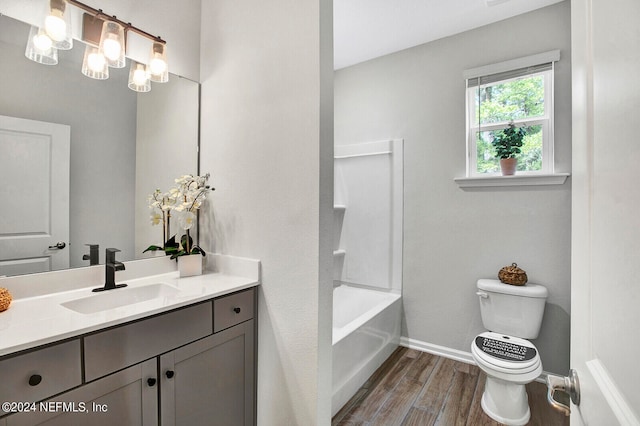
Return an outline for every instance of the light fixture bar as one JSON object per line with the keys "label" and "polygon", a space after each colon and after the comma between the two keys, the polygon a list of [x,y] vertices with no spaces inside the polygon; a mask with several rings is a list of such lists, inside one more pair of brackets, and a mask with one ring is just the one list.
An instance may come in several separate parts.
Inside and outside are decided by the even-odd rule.
{"label": "light fixture bar", "polygon": [[153,35],[134,26],[130,23],[125,22],[119,19],[115,16],[109,15],[103,12],[102,9],[95,9],[79,1],[75,0],[67,0],[67,3],[77,7],[92,15],[96,17],[102,16],[111,21],[116,22],[124,27],[125,31],[132,31],[138,34],[155,42],[166,44],[166,41],[161,38],[161,37]]}

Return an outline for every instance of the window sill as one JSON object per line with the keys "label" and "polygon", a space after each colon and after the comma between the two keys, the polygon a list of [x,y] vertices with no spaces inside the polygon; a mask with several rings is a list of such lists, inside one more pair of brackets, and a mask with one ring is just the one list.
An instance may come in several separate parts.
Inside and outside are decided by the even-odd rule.
{"label": "window sill", "polygon": [[571,175],[568,173],[555,173],[553,174],[536,175],[526,174],[507,176],[491,176],[455,178],[454,181],[462,188],[493,187],[522,186],[557,185],[565,184],[566,179]]}

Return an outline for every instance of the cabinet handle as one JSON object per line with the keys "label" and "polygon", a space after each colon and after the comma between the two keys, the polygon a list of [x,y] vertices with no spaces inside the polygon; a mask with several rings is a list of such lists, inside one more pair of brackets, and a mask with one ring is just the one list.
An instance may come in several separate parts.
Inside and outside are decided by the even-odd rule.
{"label": "cabinet handle", "polygon": [[156,379],[154,378],[148,378],[147,381],[148,386],[152,387],[155,386],[156,382]]}
{"label": "cabinet handle", "polygon": [[175,372],[171,370],[167,370],[165,373],[166,377],[169,379],[173,378],[175,373]]}
{"label": "cabinet handle", "polygon": [[241,312],[241,308],[239,307],[234,307],[233,310],[236,314],[239,314]]}
{"label": "cabinet handle", "polygon": [[30,386],[36,386],[41,383],[42,379],[42,376],[38,374],[35,374],[31,376],[30,377],[28,381],[28,382]]}

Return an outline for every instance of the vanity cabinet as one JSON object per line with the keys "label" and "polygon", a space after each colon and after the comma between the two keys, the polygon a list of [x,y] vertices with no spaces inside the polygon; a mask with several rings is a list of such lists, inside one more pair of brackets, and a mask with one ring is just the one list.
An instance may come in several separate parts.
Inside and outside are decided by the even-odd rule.
{"label": "vanity cabinet", "polygon": [[83,341],[85,370],[85,381],[91,381],[141,361],[153,357],[209,335],[213,334],[213,309],[212,302],[208,301],[157,316],[92,334],[84,337]]}
{"label": "vanity cabinet", "polygon": [[[1,367],[5,361],[30,365],[32,360],[44,360],[44,352],[61,345],[73,355],[68,363],[77,369],[77,374],[70,374],[72,382],[65,382],[64,387],[37,399],[26,397],[25,401],[38,401],[57,393],[55,397],[45,400],[44,407],[53,407],[53,412],[45,412],[39,409],[35,412],[14,414],[0,419],[0,426],[31,425],[161,425],[251,426],[255,424],[255,315],[256,291],[252,288],[204,302],[86,335],[73,341],[38,350],[0,362]],[[26,366],[17,374],[24,381]],[[10,401],[16,400],[15,394],[10,394]],[[51,404],[64,403],[66,407]]]}
{"label": "vanity cabinet", "polygon": [[80,340],[76,339],[66,342],[49,346],[39,350],[4,359],[0,363],[0,402],[23,403],[29,401],[39,401],[82,384],[81,355]]}
{"label": "vanity cabinet", "polygon": [[250,320],[161,356],[160,361],[161,402],[160,418],[162,426],[202,425],[215,426],[249,426],[254,424],[254,321]]}
{"label": "vanity cabinet", "polygon": [[34,412],[11,415],[6,418],[7,426],[29,426],[33,425],[54,426],[84,425],[101,426],[111,426],[115,425],[128,426],[150,426],[158,424],[158,389],[157,382],[149,382],[157,376],[157,361],[153,359],[135,365],[118,372],[84,385],[39,404]]}

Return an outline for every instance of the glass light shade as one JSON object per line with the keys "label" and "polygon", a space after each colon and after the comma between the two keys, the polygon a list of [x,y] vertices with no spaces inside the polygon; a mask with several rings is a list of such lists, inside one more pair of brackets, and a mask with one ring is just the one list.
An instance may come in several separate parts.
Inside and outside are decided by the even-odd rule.
{"label": "glass light shade", "polygon": [[159,42],[154,42],[152,46],[151,52],[148,65],[148,70],[151,81],[161,83],[167,82],[169,77],[166,45]]}
{"label": "glass light shade", "polygon": [[151,84],[144,64],[139,63],[135,61],[131,61],[130,73],[129,74],[128,87],[133,90],[137,92],[149,92],[151,89]]}
{"label": "glass light shade", "polygon": [[94,79],[103,80],[109,78],[109,69],[106,58],[104,56],[99,50],[99,48],[88,44],[86,47],[82,67],[82,73],[87,76]]}
{"label": "glass light shade", "polygon": [[100,50],[106,59],[109,66],[115,68],[122,68],[126,66],[125,51],[125,36],[124,27],[117,22],[109,21],[104,21],[100,39]]}
{"label": "glass light shade", "polygon": [[36,62],[47,65],[56,65],[58,62],[58,56],[57,49],[53,47],[53,42],[43,29],[32,26],[30,30],[28,41],[25,52],[25,56],[29,59]]}
{"label": "glass light shade", "polygon": [[71,22],[69,10],[65,13],[67,4],[65,0],[50,0],[49,5],[44,23],[44,29],[53,42],[53,47],[62,50],[70,50],[73,46],[73,42],[71,28]]}

